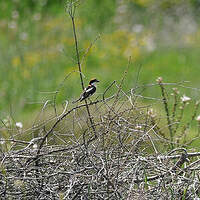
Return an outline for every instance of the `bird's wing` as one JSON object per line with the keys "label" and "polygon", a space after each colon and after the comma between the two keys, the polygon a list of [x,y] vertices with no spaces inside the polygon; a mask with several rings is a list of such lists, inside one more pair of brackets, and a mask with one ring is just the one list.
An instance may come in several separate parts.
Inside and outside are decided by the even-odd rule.
{"label": "bird's wing", "polygon": [[81,101],[82,101],[90,96],[95,93],[96,89],[96,87],[92,86],[88,86],[81,96],[80,102]]}
{"label": "bird's wing", "polygon": [[94,91],[94,87],[88,86],[85,90],[85,92],[90,93],[93,89]]}
{"label": "bird's wing", "polygon": [[96,87],[89,85],[88,87],[83,90],[85,91],[81,94],[80,98],[72,102],[73,103],[75,103],[79,101],[82,101],[90,96],[95,93],[96,89]]}

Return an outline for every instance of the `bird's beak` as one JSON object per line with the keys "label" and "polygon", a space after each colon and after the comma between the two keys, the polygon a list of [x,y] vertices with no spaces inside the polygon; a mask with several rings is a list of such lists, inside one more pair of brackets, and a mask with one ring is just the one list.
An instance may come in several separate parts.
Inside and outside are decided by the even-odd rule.
{"label": "bird's beak", "polygon": [[100,82],[98,79],[97,82]]}

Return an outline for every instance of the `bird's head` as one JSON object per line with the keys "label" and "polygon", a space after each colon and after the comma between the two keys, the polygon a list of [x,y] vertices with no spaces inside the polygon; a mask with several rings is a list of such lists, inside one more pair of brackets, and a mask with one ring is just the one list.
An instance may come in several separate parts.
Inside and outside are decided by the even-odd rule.
{"label": "bird's head", "polygon": [[97,85],[95,84],[99,82],[100,81],[95,78],[94,78],[90,80],[89,85]]}

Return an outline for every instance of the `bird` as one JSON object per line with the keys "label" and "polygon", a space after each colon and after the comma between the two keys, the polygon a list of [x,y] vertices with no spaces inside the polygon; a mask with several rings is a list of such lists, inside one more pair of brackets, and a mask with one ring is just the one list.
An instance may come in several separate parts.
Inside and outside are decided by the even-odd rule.
{"label": "bird", "polygon": [[94,78],[90,80],[89,85],[85,88],[83,92],[80,96],[80,98],[72,102],[72,103],[76,103],[76,102],[80,101],[80,102],[86,99],[92,95],[96,92],[96,84],[99,82],[101,82],[95,78]]}

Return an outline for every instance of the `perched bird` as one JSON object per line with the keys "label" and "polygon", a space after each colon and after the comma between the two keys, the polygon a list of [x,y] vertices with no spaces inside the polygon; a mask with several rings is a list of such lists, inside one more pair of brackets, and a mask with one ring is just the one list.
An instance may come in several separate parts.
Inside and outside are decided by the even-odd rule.
{"label": "perched bird", "polygon": [[96,90],[96,83],[97,83],[100,81],[98,80],[95,78],[96,79],[91,79],[88,86],[84,89],[84,91],[81,95],[79,99],[75,101],[72,102],[75,103],[79,101],[81,102],[82,101],[94,94]]}

